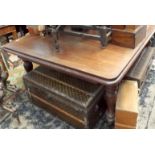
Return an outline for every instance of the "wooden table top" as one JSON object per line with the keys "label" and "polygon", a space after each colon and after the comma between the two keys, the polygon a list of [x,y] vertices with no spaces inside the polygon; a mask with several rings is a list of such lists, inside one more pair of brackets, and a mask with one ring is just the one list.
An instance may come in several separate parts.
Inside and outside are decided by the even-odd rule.
{"label": "wooden table top", "polygon": [[148,26],[147,30],[147,34],[143,41],[134,49],[125,48],[111,44],[109,44],[106,48],[102,49],[99,42],[90,40],[82,39],[77,37],[67,36],[61,38],[60,44],[62,48],[61,52],[56,52],[53,50],[51,37],[30,36],[26,36],[16,41],[10,43],[3,46],[3,51],[10,52],[15,54],[21,57],[43,65],[48,64],[48,66],[59,66],[65,72],[71,72],[76,75],[80,73],[83,78],[85,75],[92,76],[97,79],[99,79],[101,83],[108,84],[117,82],[119,78],[121,78],[129,69],[133,63],[139,55],[155,31],[155,26]]}

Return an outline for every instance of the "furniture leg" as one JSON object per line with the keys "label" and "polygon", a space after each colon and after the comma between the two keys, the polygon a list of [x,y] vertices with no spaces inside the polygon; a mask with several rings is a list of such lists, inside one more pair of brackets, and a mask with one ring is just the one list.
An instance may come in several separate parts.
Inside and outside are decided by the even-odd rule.
{"label": "furniture leg", "polygon": [[19,37],[17,37],[17,32],[15,31],[13,32],[12,33],[14,41],[15,40]]}
{"label": "furniture leg", "polygon": [[105,89],[105,99],[107,106],[106,116],[107,120],[109,123],[113,123],[115,119],[115,109],[117,94],[118,86],[106,86]]}
{"label": "furniture leg", "polygon": [[28,72],[29,72],[33,70],[33,66],[32,62],[23,60],[24,62],[24,67],[27,73]]}

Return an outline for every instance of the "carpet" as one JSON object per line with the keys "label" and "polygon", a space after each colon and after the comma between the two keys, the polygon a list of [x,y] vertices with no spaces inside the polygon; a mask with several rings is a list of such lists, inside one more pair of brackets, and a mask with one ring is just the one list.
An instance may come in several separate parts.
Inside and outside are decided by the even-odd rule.
{"label": "carpet", "polygon": [[[20,93],[12,103],[15,108],[16,108],[16,112],[11,114],[9,113],[0,123],[0,128],[3,129],[74,129],[74,127],[63,121],[57,117],[47,112],[43,109],[40,108],[35,105],[29,100],[28,95],[25,91],[24,93]],[[155,128],[155,60],[154,60],[147,78],[144,84],[141,95],[140,96],[139,109],[139,113],[137,123],[137,129],[142,129]],[[96,126],[95,128],[100,129],[108,129],[113,128],[113,125],[108,123],[105,118],[105,116],[103,116],[99,121]],[[18,74],[21,78],[23,73],[24,74],[22,66],[21,69],[18,68],[15,73],[16,78],[14,79],[13,77],[13,81],[19,78],[19,80],[15,82],[17,82],[17,86],[18,86],[18,82],[20,82],[20,88],[22,80],[18,77],[17,76]]]}

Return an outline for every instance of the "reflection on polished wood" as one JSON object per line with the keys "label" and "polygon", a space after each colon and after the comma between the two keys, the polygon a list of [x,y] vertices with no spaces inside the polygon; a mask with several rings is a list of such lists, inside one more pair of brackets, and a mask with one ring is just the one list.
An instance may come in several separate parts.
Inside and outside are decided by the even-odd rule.
{"label": "reflection on polished wood", "polygon": [[52,41],[51,37],[29,36],[24,37],[18,41],[5,45],[3,49],[6,51],[14,53],[22,57],[29,58],[31,57],[31,61],[33,61],[41,64],[43,63],[51,66],[57,64],[60,68],[64,67],[70,70],[74,70],[73,75],[77,70],[78,74],[83,73],[108,81],[106,82],[102,82],[106,84],[109,81],[115,80],[119,78],[125,71],[127,72],[130,67],[138,56],[152,35],[155,31],[155,26],[149,26],[147,33],[146,38],[134,49],[125,48],[110,44],[104,49],[101,49],[99,42],[81,39],[76,37],[69,36],[62,39],[61,44],[63,50],[60,52],[54,52],[52,49]]}
{"label": "reflection on polished wood", "polygon": [[105,85],[105,99],[107,106],[107,116],[112,119],[114,119],[116,98],[117,92],[117,88],[120,82],[138,58],[144,48],[154,33],[155,31],[155,26],[148,26],[146,36],[141,43],[139,43],[135,49],[131,49],[110,44],[105,48],[103,50],[100,46],[100,42],[92,40],[70,36],[61,37],[60,43],[62,51],[58,52],[55,52],[52,45],[52,37],[30,36],[26,36],[17,41],[7,44],[3,46],[3,52],[9,52],[15,54],[19,56],[23,59],[27,61],[34,62],[47,67],[59,70],[60,72],[64,72],[68,74],[82,78]]}

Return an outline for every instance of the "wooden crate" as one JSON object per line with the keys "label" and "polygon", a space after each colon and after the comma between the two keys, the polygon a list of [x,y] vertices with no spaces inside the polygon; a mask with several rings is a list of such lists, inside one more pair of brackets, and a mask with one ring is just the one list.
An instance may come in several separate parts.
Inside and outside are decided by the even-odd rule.
{"label": "wooden crate", "polygon": [[138,86],[136,81],[132,81],[126,80],[124,81],[123,81],[119,88],[117,99],[116,106],[115,123],[115,128],[129,129],[133,129],[136,128],[138,112],[138,99],[139,101],[138,92]]}
{"label": "wooden crate", "polygon": [[24,83],[30,95],[31,100],[32,99],[33,103],[45,109],[55,115],[61,118],[61,119],[78,128],[91,128],[95,127],[96,124],[99,119],[103,114],[104,112],[103,95],[103,86],[99,84],[90,83],[90,82],[79,79],[66,74],[61,73],[55,70],[40,66],[26,75],[24,77]]}
{"label": "wooden crate", "polygon": [[134,48],[145,38],[146,34],[147,26],[141,26],[143,25],[139,26],[134,30],[130,29],[122,29],[124,30],[118,29],[112,29],[112,37],[111,42],[114,44],[121,46],[130,48]]}

